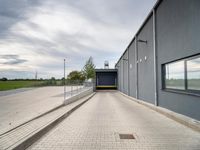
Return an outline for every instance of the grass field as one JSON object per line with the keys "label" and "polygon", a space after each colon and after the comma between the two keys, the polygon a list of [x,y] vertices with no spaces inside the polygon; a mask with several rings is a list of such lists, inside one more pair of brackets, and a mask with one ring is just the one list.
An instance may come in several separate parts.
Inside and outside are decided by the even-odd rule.
{"label": "grass field", "polygon": [[19,88],[32,87],[41,86],[43,85],[45,81],[0,81],[0,91],[15,89]]}
{"label": "grass field", "polygon": [[[2,91],[21,88],[33,87],[50,86],[62,86],[64,84],[62,80],[48,79],[44,80],[14,80],[0,81],[0,91]],[[77,84],[77,83],[66,82],[66,85],[70,85]]]}

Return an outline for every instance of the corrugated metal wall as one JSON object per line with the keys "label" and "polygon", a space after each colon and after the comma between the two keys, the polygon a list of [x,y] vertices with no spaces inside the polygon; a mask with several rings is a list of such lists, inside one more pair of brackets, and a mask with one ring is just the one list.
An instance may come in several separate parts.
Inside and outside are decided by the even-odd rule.
{"label": "corrugated metal wall", "polygon": [[[162,89],[162,74],[161,70],[162,64],[196,54],[200,53],[199,42],[200,44],[200,18],[199,20],[200,12],[200,0],[183,0],[179,1],[167,0],[162,0],[155,8],[155,33],[156,37],[155,46],[153,41],[154,37],[153,30],[153,10],[149,15],[145,22],[139,30],[130,44],[123,55],[118,62],[119,70],[118,68],[119,83],[118,81],[119,90],[126,94],[144,101],[154,104],[156,100],[155,92],[154,71],[154,58],[156,61],[156,65],[157,71],[156,71],[158,87],[157,88],[158,94],[157,92],[158,99],[157,99],[159,106],[165,107],[174,111],[200,120],[199,105],[200,107],[200,97],[187,94],[175,93],[170,92]],[[157,57],[155,58],[154,53],[154,49],[156,53]],[[148,41],[146,43],[140,41]]]}
{"label": "corrugated metal wall", "polygon": [[[138,49],[137,47],[138,55],[138,97],[140,99],[149,102],[153,104],[154,104],[155,97],[154,96],[155,91],[154,88],[154,65],[154,61],[153,42],[153,19],[152,15],[139,33],[137,37],[138,41]],[[145,41],[147,42],[139,42],[140,40]]]}
{"label": "corrugated metal wall", "polygon": [[124,83],[123,85],[124,81],[124,77],[123,72],[124,68],[123,70],[124,66],[123,68],[123,59],[121,59],[120,62],[120,88],[123,93],[124,91]]}
{"label": "corrugated metal wall", "polygon": [[199,53],[200,53],[200,0],[183,0],[179,1],[167,0],[161,3],[156,12],[157,39],[157,45],[158,65],[157,63],[158,71],[158,87],[159,105],[177,112],[200,120],[200,97],[189,95],[184,94],[167,92],[159,89],[162,89],[161,69],[161,65],[165,63],[186,57]]}
{"label": "corrugated metal wall", "polygon": [[128,51],[126,51],[124,55],[122,61],[123,61],[123,65],[124,71],[123,69],[123,74],[124,80],[123,78],[124,82],[123,87],[124,93],[128,95],[128,88],[129,84],[128,69]]}
{"label": "corrugated metal wall", "polygon": [[136,97],[136,61],[135,56],[136,58],[135,47],[135,39],[128,49],[129,55],[129,59],[128,57],[129,63],[129,92],[130,90],[129,94],[130,96],[135,97]]}

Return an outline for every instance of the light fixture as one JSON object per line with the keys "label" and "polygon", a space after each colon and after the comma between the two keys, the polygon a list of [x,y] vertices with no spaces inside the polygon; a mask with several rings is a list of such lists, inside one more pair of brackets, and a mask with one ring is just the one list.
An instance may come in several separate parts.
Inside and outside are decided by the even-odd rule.
{"label": "light fixture", "polygon": [[142,43],[146,43],[147,45],[147,40],[143,40],[139,39],[137,41]]}
{"label": "light fixture", "polygon": [[128,59],[123,58],[123,60],[129,61],[128,60]]}

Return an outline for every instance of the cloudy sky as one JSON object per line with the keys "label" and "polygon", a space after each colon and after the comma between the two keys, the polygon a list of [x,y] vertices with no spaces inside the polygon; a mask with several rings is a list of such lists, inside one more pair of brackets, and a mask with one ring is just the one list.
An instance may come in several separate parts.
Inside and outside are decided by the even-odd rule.
{"label": "cloudy sky", "polygon": [[110,64],[110,67],[114,67],[114,65],[117,61],[150,11],[157,0],[0,0],[0,77],[15,78],[33,78],[36,71],[38,72],[38,78],[48,78],[53,76],[61,79],[63,72],[63,59],[66,58],[67,62],[66,66],[67,72],[74,70],[80,70],[89,56],[92,56],[95,64],[97,68],[103,68],[104,61],[108,60]]}

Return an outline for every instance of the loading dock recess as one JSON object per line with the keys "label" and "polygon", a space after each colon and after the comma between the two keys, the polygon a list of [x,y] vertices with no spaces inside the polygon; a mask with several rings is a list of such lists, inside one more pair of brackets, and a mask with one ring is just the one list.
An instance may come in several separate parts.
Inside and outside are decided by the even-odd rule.
{"label": "loading dock recess", "polygon": [[95,72],[96,77],[95,81],[96,85],[96,89],[117,89],[117,69],[96,69]]}

